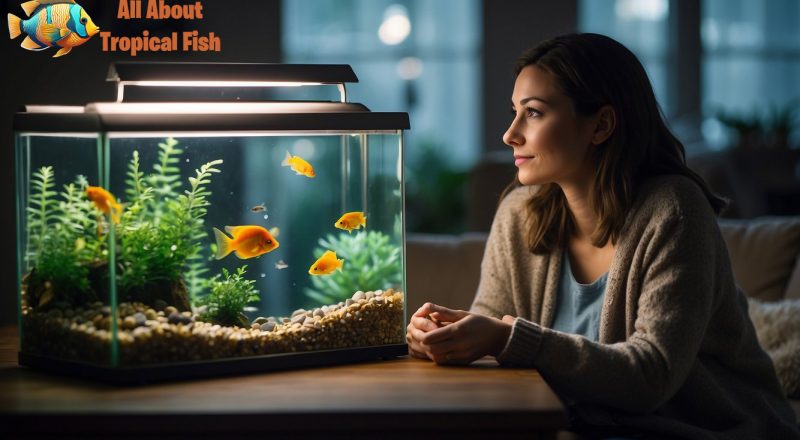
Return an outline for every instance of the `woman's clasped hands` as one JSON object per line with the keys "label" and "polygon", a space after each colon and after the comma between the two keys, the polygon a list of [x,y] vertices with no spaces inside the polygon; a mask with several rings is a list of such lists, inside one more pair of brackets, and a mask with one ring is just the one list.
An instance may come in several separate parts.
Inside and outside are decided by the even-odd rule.
{"label": "woman's clasped hands", "polygon": [[515,318],[507,315],[500,319],[461,310],[454,310],[431,303],[426,303],[413,314],[407,327],[407,339],[410,356],[422,359],[429,359],[438,364],[466,365],[487,355],[496,356],[503,350],[510,336]]}

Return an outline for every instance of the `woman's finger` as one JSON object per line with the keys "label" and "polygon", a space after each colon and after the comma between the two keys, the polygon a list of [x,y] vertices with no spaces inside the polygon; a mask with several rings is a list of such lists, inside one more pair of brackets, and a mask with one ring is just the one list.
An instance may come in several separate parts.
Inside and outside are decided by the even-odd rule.
{"label": "woman's finger", "polygon": [[412,317],[410,323],[412,325],[416,328],[424,332],[428,332],[440,328],[437,324],[426,318],[422,317]]}
{"label": "woman's finger", "polygon": [[451,309],[433,304],[431,304],[429,316],[430,315],[438,321],[447,322],[454,322],[459,320],[470,314],[465,311]]}
{"label": "woman's finger", "polygon": [[437,343],[444,341],[453,337],[453,335],[458,328],[456,324],[451,324],[453,325],[444,326],[432,331],[424,333],[420,336],[414,336],[422,343],[426,345]]}
{"label": "woman's finger", "polygon": [[432,355],[442,355],[448,353],[457,353],[464,350],[464,341],[461,341],[453,339],[448,339],[439,343],[426,344],[428,352]]}
{"label": "woman's finger", "polygon": [[427,302],[421,306],[413,315],[415,317],[425,317],[429,315],[433,310],[432,308],[435,307],[439,307],[434,304],[429,302]]}
{"label": "woman's finger", "polygon": [[432,360],[425,353],[416,351],[414,350],[410,350],[409,353],[412,357],[423,360]]}

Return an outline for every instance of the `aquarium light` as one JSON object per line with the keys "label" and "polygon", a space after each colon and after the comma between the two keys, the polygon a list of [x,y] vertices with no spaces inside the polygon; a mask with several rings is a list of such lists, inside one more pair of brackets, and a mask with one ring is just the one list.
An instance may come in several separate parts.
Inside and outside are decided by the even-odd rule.
{"label": "aquarium light", "polygon": [[113,114],[265,114],[288,113],[335,113],[364,111],[365,107],[354,104],[345,104],[329,102],[168,102],[146,103],[93,103],[86,106],[86,113]]}
{"label": "aquarium light", "polygon": [[[340,136],[352,134],[353,130],[324,130],[302,131],[281,131],[270,130],[266,131],[189,131],[185,132],[181,131],[161,131],[143,132],[139,131],[131,132],[108,132],[107,137],[111,139],[134,138],[162,138],[169,137],[184,138],[211,137],[218,138],[223,137],[227,138],[240,137],[286,137],[309,136]],[[361,134],[396,135],[400,133],[400,130],[370,130],[357,133]]]}
{"label": "aquarium light", "polygon": [[121,84],[135,86],[173,87],[288,87],[311,86],[322,85],[322,83],[299,82],[277,81],[131,81],[129,82],[121,82]]}
{"label": "aquarium light", "polygon": [[336,85],[340,93],[340,102],[347,102],[347,93],[345,84],[335,84],[320,82],[271,81],[242,81],[234,80],[218,81],[220,80],[208,81],[178,80],[140,80],[136,81],[119,81],[117,87],[117,102],[122,102],[124,99],[124,87],[129,86],[162,87],[205,87],[209,88],[220,87],[244,87],[248,88],[265,87],[296,87],[307,86]]}
{"label": "aquarium light", "polygon": [[72,106],[50,105],[25,105],[25,112],[30,113],[57,113],[61,114],[68,113],[72,114],[84,112],[84,107],[80,106]]}
{"label": "aquarium light", "polygon": [[18,133],[18,135],[24,137],[62,137],[73,138],[92,139],[96,139],[100,137],[100,134],[96,132],[43,132],[26,131]]}
{"label": "aquarium light", "polygon": [[338,86],[341,96],[341,102],[347,102],[345,83],[358,83],[358,79],[350,66],[331,64],[281,64],[257,63],[151,62],[115,62],[110,67],[107,79],[118,84],[117,102],[123,102],[124,86],[201,87],[286,87],[332,85]]}

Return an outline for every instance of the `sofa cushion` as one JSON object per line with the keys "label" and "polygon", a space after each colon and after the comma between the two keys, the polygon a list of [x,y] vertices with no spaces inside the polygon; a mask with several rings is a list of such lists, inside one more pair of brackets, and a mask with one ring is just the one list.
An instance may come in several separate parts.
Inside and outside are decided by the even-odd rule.
{"label": "sofa cushion", "polygon": [[407,286],[406,299],[409,316],[427,301],[458,309],[468,309],[476,292],[480,273],[480,266],[487,237],[487,233],[468,233],[460,236],[428,234],[408,234],[406,242]]}
{"label": "sofa cushion", "polygon": [[787,396],[800,399],[800,300],[785,300],[774,302],[763,302],[753,299],[749,299],[749,313],[755,329],[760,344],[772,359],[779,380]]}
{"label": "sofa cushion", "polygon": [[800,217],[766,217],[757,219],[741,220],[722,219],[718,222],[727,245],[736,281],[748,296],[764,301],[776,301],[783,298],[795,267],[800,249]]}

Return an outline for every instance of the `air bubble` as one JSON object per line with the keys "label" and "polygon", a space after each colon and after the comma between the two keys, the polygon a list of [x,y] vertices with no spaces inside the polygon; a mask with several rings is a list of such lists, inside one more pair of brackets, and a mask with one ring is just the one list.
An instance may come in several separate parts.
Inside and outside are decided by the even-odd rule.
{"label": "air bubble", "polygon": [[261,278],[265,278],[266,274],[265,273],[261,273],[260,276]]}
{"label": "air bubble", "polygon": [[170,249],[172,250],[170,251],[174,251],[173,252],[177,250],[177,245],[173,244]]}
{"label": "air bubble", "polygon": [[264,217],[265,220],[268,219],[269,215],[267,214],[265,214]]}

